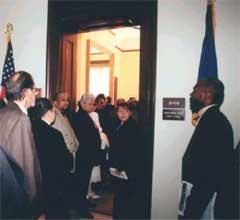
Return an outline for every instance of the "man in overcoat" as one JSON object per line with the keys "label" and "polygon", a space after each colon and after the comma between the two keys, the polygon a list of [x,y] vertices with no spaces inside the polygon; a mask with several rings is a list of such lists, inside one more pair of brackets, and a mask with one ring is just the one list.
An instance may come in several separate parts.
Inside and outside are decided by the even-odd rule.
{"label": "man in overcoat", "polygon": [[91,174],[92,170],[94,166],[99,165],[100,155],[101,141],[98,128],[94,123],[89,114],[92,110],[94,104],[95,98],[93,95],[86,93],[80,98],[80,104],[78,112],[74,115],[73,120],[73,127],[77,138],[79,142],[79,146],[78,150],[76,154],[76,180],[79,184],[78,189],[79,203],[78,201],[80,216],[82,217],[90,219],[94,217],[88,212],[88,202],[86,198],[88,191],[88,187]]}
{"label": "man in overcoat", "polygon": [[8,102],[7,106],[0,110],[0,143],[9,155],[14,158],[17,163],[22,170],[24,175],[24,187],[26,191],[29,201],[33,204],[36,199],[40,188],[41,174],[39,162],[35,147],[33,135],[31,127],[30,118],[29,120],[27,109],[35,105],[35,98],[36,92],[34,88],[34,82],[31,75],[28,73],[23,71],[19,71],[14,74],[8,81],[6,85],[6,89]]}
{"label": "man in overcoat", "polygon": [[202,218],[227,219],[232,219],[233,209],[233,162],[234,162],[233,155],[234,150],[233,145],[233,131],[230,123],[224,114],[220,111],[220,107],[224,99],[224,84],[219,80],[213,80],[209,79],[199,81],[194,87],[193,91],[190,95],[190,107],[193,113],[198,113],[197,125],[182,160],[182,190],[179,207],[179,219],[198,219]]}

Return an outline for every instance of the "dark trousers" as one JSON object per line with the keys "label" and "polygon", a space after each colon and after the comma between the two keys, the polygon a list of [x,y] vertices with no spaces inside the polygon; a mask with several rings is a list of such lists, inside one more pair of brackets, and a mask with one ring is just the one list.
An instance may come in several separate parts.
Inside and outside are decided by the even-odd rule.
{"label": "dark trousers", "polygon": [[109,165],[109,161],[107,159],[107,150],[105,149],[100,151],[100,162],[101,178],[103,185],[107,185],[109,180],[110,174],[109,170],[110,166]]}
{"label": "dark trousers", "polygon": [[66,195],[65,188],[66,185],[65,182],[67,180],[63,179],[60,185],[60,182],[53,184],[49,183],[45,185],[45,189],[42,196],[43,212],[46,216],[47,219],[67,219],[68,217],[68,199]]}
{"label": "dark trousers", "polygon": [[82,163],[81,163],[77,169],[75,185],[76,191],[74,196],[75,198],[75,208],[80,209],[79,211],[83,213],[88,211],[88,201],[86,198],[88,192],[88,188],[92,170],[93,166],[92,164]]}
{"label": "dark trousers", "polygon": [[135,185],[131,182],[127,180],[123,180],[115,177],[112,178],[114,188],[114,192],[113,211],[113,219],[137,219],[137,211],[138,213],[137,206],[138,202],[137,201],[137,197],[135,189]]}
{"label": "dark trousers", "polygon": [[55,195],[47,196],[46,195],[45,206],[45,210],[44,214],[45,214],[47,219],[67,219],[68,217],[68,210],[66,202],[64,199],[64,197],[63,193],[56,193]]}

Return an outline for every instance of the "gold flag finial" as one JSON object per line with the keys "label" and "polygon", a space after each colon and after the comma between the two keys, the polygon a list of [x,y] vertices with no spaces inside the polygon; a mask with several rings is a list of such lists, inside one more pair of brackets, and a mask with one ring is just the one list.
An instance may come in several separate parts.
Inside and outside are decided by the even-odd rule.
{"label": "gold flag finial", "polygon": [[6,33],[8,38],[12,37],[11,36],[11,34],[13,30],[13,24],[9,23],[8,23],[6,28],[6,32],[4,33]]}
{"label": "gold flag finial", "polygon": [[216,0],[208,0],[208,4],[212,5],[213,4],[214,4]]}

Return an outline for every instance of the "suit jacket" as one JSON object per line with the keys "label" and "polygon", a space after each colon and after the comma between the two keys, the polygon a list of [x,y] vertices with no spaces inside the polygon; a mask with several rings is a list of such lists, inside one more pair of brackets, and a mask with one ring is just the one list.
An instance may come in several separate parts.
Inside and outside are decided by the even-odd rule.
{"label": "suit jacket", "polygon": [[240,165],[239,161],[240,157],[240,141],[239,141],[237,146],[234,152],[235,159],[234,176],[234,190],[235,194],[234,203],[234,219],[240,219],[240,214],[239,210],[240,204],[240,196],[239,198],[240,192],[239,188],[240,186]]}
{"label": "suit jacket", "polygon": [[213,195],[216,191],[217,195],[215,202],[214,211],[215,218],[226,219],[232,218],[233,188],[233,133],[232,128],[229,122],[223,113],[221,113],[218,107],[215,106],[208,109],[201,118],[188,145],[187,149],[183,157],[182,166],[182,180],[193,185],[190,196],[187,199],[183,218],[197,219],[201,218]]}
{"label": "suit jacket", "polygon": [[35,140],[40,162],[41,167],[42,171],[43,188],[45,192],[50,193],[54,191],[57,192],[62,191],[66,183],[67,176],[70,170],[72,157],[66,146],[62,135],[59,131],[52,127],[42,120],[37,120],[32,122],[34,135]]}
{"label": "suit jacket", "polygon": [[87,112],[82,109],[78,109],[80,110],[73,116],[73,126],[77,139],[78,137],[79,144],[79,148],[77,152],[76,161],[77,164],[81,163],[82,164],[86,164],[90,165],[90,166],[99,164],[100,159],[100,155],[101,141],[98,129],[94,126],[94,123]]}
{"label": "suit jacket", "polygon": [[127,121],[120,125],[120,122],[118,122],[116,127],[114,130],[112,138],[111,136],[110,146],[111,144],[110,153],[110,161],[111,167],[116,168],[120,170],[124,170],[127,174],[129,180],[134,179],[136,179],[137,172],[139,167],[139,163],[140,141],[139,142],[140,136],[139,129],[136,122],[133,118],[130,117]]}
{"label": "suit jacket", "polygon": [[40,188],[41,174],[39,162],[38,157],[36,150],[29,117],[21,111],[21,110],[14,102],[9,102],[6,107],[0,110],[0,143],[4,148],[16,161],[23,171],[24,175],[24,183],[25,189],[31,201],[34,198]]}
{"label": "suit jacket", "polygon": [[24,177],[23,173],[21,169],[18,165],[14,158],[13,158],[6,152],[2,146],[0,146],[0,180],[1,184],[0,191],[0,199],[1,203],[0,208],[0,219],[6,219],[10,218],[13,219],[26,218],[27,211],[29,203],[27,195],[24,188]]}

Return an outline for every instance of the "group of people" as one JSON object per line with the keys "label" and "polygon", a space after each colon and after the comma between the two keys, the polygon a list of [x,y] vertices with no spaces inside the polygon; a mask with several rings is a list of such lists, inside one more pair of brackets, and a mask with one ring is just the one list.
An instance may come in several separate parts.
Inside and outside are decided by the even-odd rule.
{"label": "group of people", "polygon": [[[105,97],[102,93],[95,98],[92,94],[84,93],[78,103],[78,109],[76,113],[69,110],[70,98],[66,92],[58,92],[53,100],[42,98],[35,99],[36,92],[31,74],[23,71],[18,71],[8,81],[6,85],[7,97],[7,104],[3,106],[0,111],[0,149],[8,166],[3,173],[6,190],[1,194],[4,210],[1,214],[3,218],[18,218],[65,219],[69,217],[69,211],[73,209],[77,210],[78,216],[90,219],[94,217],[89,211],[89,203],[87,199],[93,195],[91,188],[91,177],[94,169],[100,165],[102,173],[110,172],[110,167],[120,172],[124,171],[127,176],[126,180],[112,175],[112,181],[115,194],[113,209],[113,217],[117,219],[133,217],[133,209],[129,208],[135,197],[134,191],[136,182],[136,161],[132,160],[139,144],[139,130],[136,120],[132,117],[134,112],[129,102],[120,99],[116,109],[111,103],[111,99],[107,102]],[[8,175],[11,167],[12,176]],[[137,102],[134,98],[134,107]]]}
{"label": "group of people", "polygon": [[[69,211],[72,207],[78,211],[80,217],[93,218],[89,210],[88,196],[92,194],[91,185],[91,177],[94,169],[100,165],[102,174],[110,172],[114,191],[113,219],[138,219],[138,186],[139,176],[140,155],[135,152],[140,152],[141,146],[141,136],[137,121],[138,117],[138,101],[132,97],[128,102],[122,99],[117,100],[116,109],[102,93],[95,98],[92,94],[84,93],[78,103],[78,109],[76,113],[69,110],[70,96],[65,92],[58,92],[52,101],[46,98],[39,98],[35,100],[36,91],[31,74],[23,71],[18,71],[8,81],[6,85],[7,103],[1,102],[0,119],[0,140],[1,208],[0,213],[2,218],[15,218],[64,219],[69,217]],[[234,152],[232,127],[225,115],[220,110],[224,97],[224,84],[219,80],[206,79],[198,82],[190,95],[190,108],[195,115],[193,124],[196,128],[183,157],[182,166],[182,190],[179,205],[179,219],[234,219],[238,218],[239,160],[239,145]],[[104,178],[103,174],[100,178]]]}

